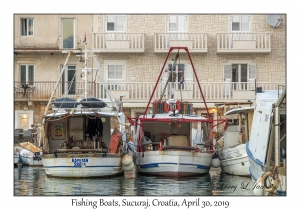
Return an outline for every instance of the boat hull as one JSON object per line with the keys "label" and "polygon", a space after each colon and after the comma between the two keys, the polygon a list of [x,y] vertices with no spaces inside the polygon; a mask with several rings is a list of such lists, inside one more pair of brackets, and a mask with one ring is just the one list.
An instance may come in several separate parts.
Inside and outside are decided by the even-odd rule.
{"label": "boat hull", "polygon": [[192,176],[205,174],[209,173],[211,165],[212,159],[212,155],[208,153],[204,153],[183,151],[147,151],[145,152],[141,152],[137,153],[136,158],[136,165],[138,172],[147,174],[167,176],[177,177],[186,176]]}
{"label": "boat hull", "polygon": [[92,177],[99,177],[114,176],[123,173],[123,170],[121,166],[121,155],[115,154],[109,154],[99,153],[95,154],[91,153],[72,154],[64,153],[60,153],[56,155],[52,154],[43,155],[43,164],[45,169],[46,175],[54,177],[75,177],[79,178]]}
{"label": "boat hull", "polygon": [[19,159],[22,164],[22,165],[33,166],[43,166],[42,159],[39,157],[34,157],[34,154],[31,152],[25,149],[24,149],[20,151]]}
{"label": "boat hull", "polygon": [[[248,143],[247,145],[247,150],[249,162],[249,170],[254,186],[255,184],[255,182],[264,175],[265,171],[263,169],[266,167],[256,159],[255,158],[252,154],[253,153],[249,150]],[[278,188],[273,192],[279,195],[286,196],[286,176],[285,171],[286,173],[286,169],[285,167],[281,167],[277,169],[279,170],[278,176],[279,180]]]}
{"label": "boat hull", "polygon": [[246,146],[245,144],[241,144],[234,147],[227,148],[223,149],[217,151],[218,156],[220,159],[221,164],[221,168],[223,172],[228,174],[242,176],[250,176],[249,167],[249,162],[246,150]]}

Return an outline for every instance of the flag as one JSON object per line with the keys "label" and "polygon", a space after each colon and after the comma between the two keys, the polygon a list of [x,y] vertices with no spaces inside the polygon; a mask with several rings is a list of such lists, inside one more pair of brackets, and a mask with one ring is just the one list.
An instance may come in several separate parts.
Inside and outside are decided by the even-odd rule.
{"label": "flag", "polygon": [[184,76],[182,76],[180,80],[180,84],[183,84],[184,80]]}
{"label": "flag", "polygon": [[86,32],[84,38],[83,43],[86,43]]}

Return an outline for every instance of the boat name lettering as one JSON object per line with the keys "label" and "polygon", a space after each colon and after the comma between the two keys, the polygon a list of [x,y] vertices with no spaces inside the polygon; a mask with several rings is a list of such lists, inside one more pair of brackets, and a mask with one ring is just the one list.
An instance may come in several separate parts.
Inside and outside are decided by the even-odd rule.
{"label": "boat name lettering", "polygon": [[72,158],[72,162],[77,163],[78,162],[87,163],[88,161],[88,159],[86,158],[80,159],[76,158]]}
{"label": "boat name lettering", "polygon": [[86,167],[86,163],[88,162],[88,159],[86,158],[79,159],[77,158],[72,158],[72,162],[74,163],[74,167]]}

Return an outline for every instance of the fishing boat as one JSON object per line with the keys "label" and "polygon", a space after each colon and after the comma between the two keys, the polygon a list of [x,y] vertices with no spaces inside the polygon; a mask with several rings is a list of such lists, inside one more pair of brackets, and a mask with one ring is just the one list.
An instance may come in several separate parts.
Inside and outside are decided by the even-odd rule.
{"label": "fishing boat", "polygon": [[[46,175],[54,177],[75,177],[79,178],[113,176],[121,174],[125,171],[130,171],[134,166],[132,162],[132,158],[123,153],[123,142],[125,142],[125,119],[124,114],[120,109],[120,103],[114,99],[110,93],[95,56],[93,56],[93,51],[88,49],[85,43],[85,50],[78,50],[80,54],[79,57],[83,68],[76,67],[76,71],[80,71],[84,85],[83,92],[75,98],[71,98],[66,94],[59,98],[57,98],[53,103],[52,98],[57,88],[69,58],[72,53],[76,53],[76,50],[68,51],[68,55],[65,62],[47,106],[44,116],[41,120],[43,137],[42,136],[43,148],[42,162],[45,169]],[[109,96],[110,100],[101,99],[91,95],[88,90],[88,76],[93,70],[97,70],[97,74],[102,81],[106,93]],[[93,57],[96,68],[87,68],[87,61],[89,57]]]}
{"label": "fishing boat", "polygon": [[[211,128],[207,138],[203,138],[203,131],[193,132],[192,123],[202,123],[203,126],[209,125],[212,127],[213,120],[209,118],[209,114],[207,106],[201,90],[200,84],[187,47],[171,47],[161,70],[144,113],[137,118],[126,117],[132,124],[136,126],[135,135],[133,143],[137,146],[135,156],[136,170],[140,173],[155,175],[178,177],[203,175],[208,173],[212,165],[212,156],[213,148],[210,140],[212,135],[212,130]],[[203,102],[206,108],[208,117],[198,116],[193,112],[192,103],[187,103],[174,98],[175,85],[179,84],[174,82],[178,74],[175,67],[179,57],[179,49],[184,49],[189,57],[198,86],[202,95]],[[158,100],[152,100],[154,94],[160,80],[169,56],[173,49],[178,49],[175,59],[172,59],[172,63],[167,70],[168,78]],[[147,111],[151,102],[152,104],[152,111]],[[166,94],[169,98],[167,101],[162,99]],[[166,93],[166,88],[169,91]]]}
{"label": "fishing boat", "polygon": [[256,99],[252,127],[249,141],[246,145],[246,149],[248,156],[250,166],[249,169],[252,180],[254,185],[253,190],[256,195],[286,195],[286,88],[282,90],[271,90],[259,91],[256,95]]}
{"label": "fishing boat", "polygon": [[35,145],[29,142],[21,142],[20,145],[23,149],[20,151],[19,158],[22,165],[33,166],[43,166],[42,160],[41,157],[43,154],[43,153],[42,149]]}
{"label": "fishing boat", "polygon": [[227,127],[228,123],[226,124],[224,134],[216,143],[216,151],[217,155],[220,160],[221,168],[223,172],[228,174],[242,176],[250,176],[249,169],[249,165],[248,156],[246,150],[246,143],[248,142],[251,130],[253,114],[254,107],[244,107],[242,108],[235,108],[223,114],[226,116],[232,116],[238,115],[238,125],[231,125]]}

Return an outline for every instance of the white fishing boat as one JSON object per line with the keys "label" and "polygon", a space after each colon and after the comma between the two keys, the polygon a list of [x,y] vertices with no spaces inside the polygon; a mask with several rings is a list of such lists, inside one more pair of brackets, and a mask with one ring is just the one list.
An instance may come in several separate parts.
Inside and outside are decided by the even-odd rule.
{"label": "white fishing boat", "polygon": [[[193,135],[192,123],[202,123],[203,126],[207,124],[211,126],[213,119],[195,115],[192,111],[192,104],[175,99],[174,96],[175,79],[178,72],[175,71],[175,67],[179,54],[179,50],[183,49],[186,51],[192,65],[194,74],[197,80],[207,112],[207,116],[209,116],[208,111],[194,67],[187,47],[170,47],[170,49],[160,73],[153,91],[143,115],[140,115],[137,119],[129,118],[132,124],[136,124],[134,143],[137,147],[135,157],[136,168],[139,173],[157,175],[178,177],[185,176],[203,175],[208,173],[212,165],[212,158],[213,148],[210,140],[212,136],[212,131],[209,138],[203,139],[203,132],[199,131],[199,136],[193,140]],[[179,49],[174,60],[172,60],[172,64],[167,71],[168,79],[162,92],[159,100],[152,101],[152,99],[170,53],[174,49]],[[166,95],[170,96],[170,100],[162,100],[167,88],[169,89]],[[148,112],[148,108],[151,101],[153,106],[152,111]]]}
{"label": "white fishing boat", "polygon": [[21,142],[20,145],[23,149],[20,151],[19,155],[20,163],[21,161],[22,165],[33,166],[43,166],[42,160],[41,157],[43,154],[42,149],[33,144],[29,142]]}
{"label": "white fishing boat", "polygon": [[222,171],[228,174],[242,176],[250,176],[248,156],[246,150],[246,143],[248,142],[251,130],[253,114],[254,107],[245,107],[233,109],[223,114],[226,116],[238,114],[239,118],[238,119],[238,125],[225,126],[226,128],[223,137],[218,140],[216,146],[216,152],[220,160],[221,166]]}
{"label": "white fishing boat", "polygon": [[255,195],[286,195],[286,89],[282,90],[266,90],[256,94],[256,99],[252,127],[249,141],[246,146],[250,166],[249,169],[253,182]]}
{"label": "white fishing boat", "polygon": [[[85,43],[85,50],[80,51],[84,55],[79,55],[79,60],[84,60],[82,69],[77,68],[76,71],[80,71],[82,77],[84,81],[84,88],[83,93],[74,99],[64,96],[52,102],[52,97],[63,74],[65,67],[70,56],[75,51],[69,51],[68,56],[66,60],[49,101],[42,121],[43,143],[43,152],[42,160],[46,175],[56,177],[79,177],[77,178],[112,176],[121,174],[125,171],[130,171],[134,166],[131,157],[123,154],[123,142],[125,142],[125,127],[124,129],[125,120],[124,113],[119,109],[120,103],[113,99],[107,87],[107,85],[100,70],[99,65],[92,51],[88,50]],[[97,70],[97,74],[101,79],[106,92],[110,97],[110,101],[102,100],[91,95],[88,91],[88,76],[93,70]],[[95,69],[87,67],[88,53],[92,54],[94,62],[97,66]],[[51,104],[52,104],[51,113],[48,112]]]}

